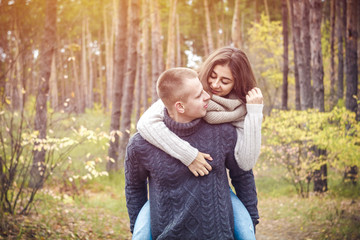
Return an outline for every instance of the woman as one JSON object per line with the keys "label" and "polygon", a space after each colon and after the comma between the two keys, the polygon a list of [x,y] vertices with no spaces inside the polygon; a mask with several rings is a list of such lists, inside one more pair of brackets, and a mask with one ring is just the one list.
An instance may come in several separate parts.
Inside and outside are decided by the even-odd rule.
{"label": "woman", "polygon": [[[260,152],[263,99],[260,89],[256,88],[256,81],[250,64],[244,52],[238,49],[230,47],[224,47],[212,52],[199,69],[199,78],[202,83],[204,88],[212,97],[208,107],[208,112],[204,119],[211,124],[227,123],[228,122],[234,125],[237,131],[238,137],[234,153],[239,167],[246,171],[252,169],[255,164]],[[169,130],[162,121],[164,106],[160,100],[149,108],[138,122],[137,128],[142,137],[157,147],[178,159],[190,169],[195,176],[208,174],[212,167],[204,159],[212,160],[210,155],[200,152],[185,141],[181,139]],[[250,216],[248,212],[237,196],[231,190],[231,199],[233,204],[235,229],[235,239],[253,239],[255,238],[253,225],[257,224],[257,216]],[[148,204],[145,204],[139,215],[135,225],[133,238],[145,233],[145,236],[151,235],[150,228],[149,209]],[[143,234],[140,239],[145,239]]]}

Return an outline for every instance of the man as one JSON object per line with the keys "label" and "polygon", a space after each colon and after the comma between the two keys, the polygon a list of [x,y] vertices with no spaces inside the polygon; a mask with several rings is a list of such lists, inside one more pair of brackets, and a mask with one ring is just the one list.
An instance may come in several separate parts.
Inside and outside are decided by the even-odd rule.
{"label": "man", "polygon": [[256,190],[252,171],[244,171],[239,168],[234,157],[234,149],[237,138],[235,128],[229,124],[210,125],[201,119],[205,116],[210,97],[203,89],[195,71],[185,68],[175,68],[165,71],[159,78],[157,84],[157,91],[166,108],[164,112],[164,122],[169,129],[198,149],[211,155],[213,159],[210,163],[212,170],[207,176],[199,178],[193,175],[184,164],[144,140],[139,134],[135,134],[129,142],[125,161],[126,197],[131,231],[133,231],[136,218],[140,210],[147,200],[147,178],[149,181],[149,195],[152,239],[234,239],[234,219],[229,190],[226,168],[229,169],[232,182],[238,196],[246,207],[255,223],[258,219]]}

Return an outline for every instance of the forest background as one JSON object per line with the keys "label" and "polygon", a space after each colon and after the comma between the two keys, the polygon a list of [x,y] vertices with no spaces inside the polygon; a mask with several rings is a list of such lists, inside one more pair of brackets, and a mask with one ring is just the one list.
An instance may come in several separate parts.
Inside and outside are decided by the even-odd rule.
{"label": "forest background", "polygon": [[260,223],[257,227],[257,239],[360,239],[360,190],[358,182],[358,167],[360,163],[359,84],[359,60],[360,0],[354,0],[140,0],[0,0],[0,235],[2,239],[127,239],[131,238],[124,196],[123,160],[125,147],[141,115],[157,98],[154,86],[160,73],[169,67],[186,66],[196,69],[210,52],[219,47],[230,45],[240,48],[248,55],[258,82],[264,96],[264,112],[262,153],[254,169],[259,198]]}

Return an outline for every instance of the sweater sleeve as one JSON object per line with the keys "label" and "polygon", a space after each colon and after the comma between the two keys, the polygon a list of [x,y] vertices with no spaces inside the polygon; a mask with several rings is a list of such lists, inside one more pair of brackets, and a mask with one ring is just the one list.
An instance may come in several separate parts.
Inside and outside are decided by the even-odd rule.
{"label": "sweater sleeve", "polygon": [[184,140],[180,138],[174,133],[168,129],[163,121],[164,115],[164,105],[162,101],[158,100],[144,113],[140,119],[137,124],[137,129],[143,138],[155,146],[159,148],[173,157],[180,160],[184,164],[188,166],[194,161],[198,153],[198,150],[190,145],[189,143]]}
{"label": "sweater sleeve", "polygon": [[127,208],[130,221],[130,228],[131,232],[133,232],[136,219],[142,207],[147,200],[147,181],[148,173],[141,163],[141,159],[137,157],[135,152],[137,144],[130,140],[129,144],[126,150],[125,163],[125,192]]}
{"label": "sweater sleeve", "polygon": [[237,135],[237,140],[235,148],[235,156],[237,163],[241,169],[247,171],[253,168],[257,160],[260,153],[261,143],[261,128],[263,116],[262,112],[263,108],[263,104],[246,104],[247,110],[247,114],[244,121],[235,122],[232,124],[236,127]]}

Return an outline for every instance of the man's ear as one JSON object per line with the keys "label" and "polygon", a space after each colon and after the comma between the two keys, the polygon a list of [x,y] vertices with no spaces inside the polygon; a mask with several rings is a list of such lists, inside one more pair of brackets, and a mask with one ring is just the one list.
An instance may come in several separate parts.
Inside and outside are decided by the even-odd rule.
{"label": "man's ear", "polygon": [[178,113],[184,113],[185,112],[185,108],[183,104],[182,103],[178,101],[178,102],[175,103],[175,108]]}

